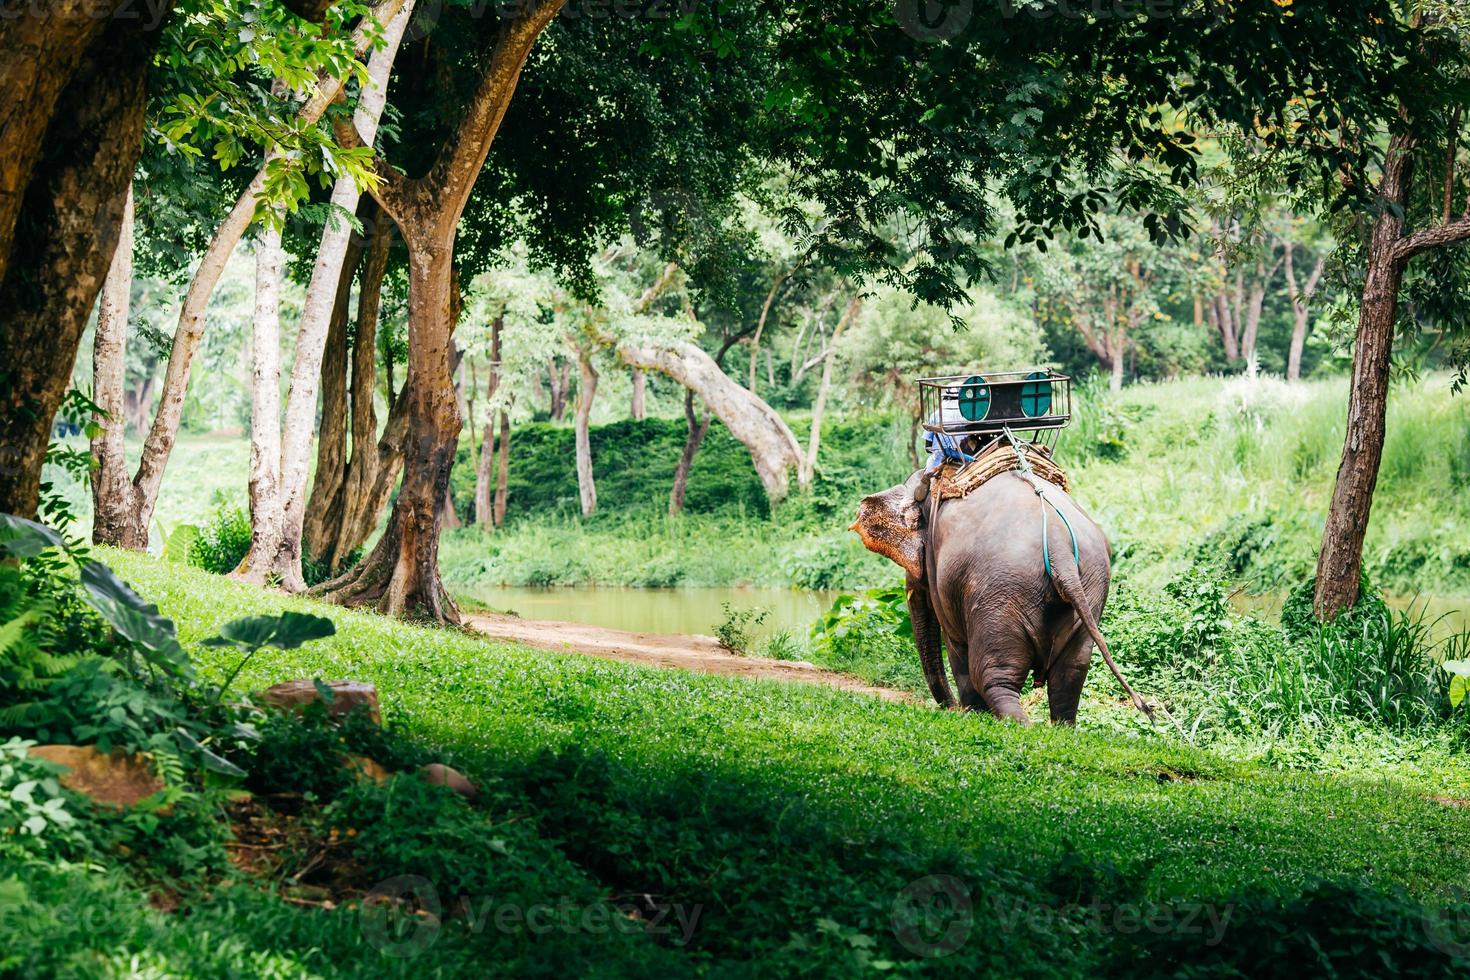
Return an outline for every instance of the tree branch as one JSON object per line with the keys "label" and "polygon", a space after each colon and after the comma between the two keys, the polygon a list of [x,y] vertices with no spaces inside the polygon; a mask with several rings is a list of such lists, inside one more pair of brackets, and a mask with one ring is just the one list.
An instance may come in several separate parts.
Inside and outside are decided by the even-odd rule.
{"label": "tree branch", "polygon": [[1398,262],[1404,262],[1426,251],[1470,239],[1470,217],[1462,217],[1456,221],[1420,230],[1398,239],[1393,248],[1393,259]]}

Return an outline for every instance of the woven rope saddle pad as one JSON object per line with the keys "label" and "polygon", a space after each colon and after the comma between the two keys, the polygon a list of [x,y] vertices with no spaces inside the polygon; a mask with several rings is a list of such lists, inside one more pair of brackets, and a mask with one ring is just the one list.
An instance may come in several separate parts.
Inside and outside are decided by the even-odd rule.
{"label": "woven rope saddle pad", "polygon": [[[966,496],[999,474],[1020,468],[1011,444],[998,437],[973,460],[964,464],[946,463],[940,468],[934,487],[941,499],[952,499]],[[1020,446],[1036,477],[1059,487],[1065,492],[1071,491],[1067,475],[1051,458],[1049,449],[1039,444],[1022,442]]]}

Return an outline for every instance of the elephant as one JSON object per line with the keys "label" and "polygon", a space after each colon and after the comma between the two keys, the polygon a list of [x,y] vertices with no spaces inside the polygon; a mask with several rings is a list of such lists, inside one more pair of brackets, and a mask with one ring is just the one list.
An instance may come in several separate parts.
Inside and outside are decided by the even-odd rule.
{"label": "elephant", "polygon": [[[1001,718],[1030,723],[1019,697],[1028,674],[1047,689],[1052,724],[1074,724],[1094,644],[1135,705],[1152,718],[1152,707],[1135,693],[1116,666],[1098,627],[1111,581],[1110,546],[1104,533],[1060,487],[1013,470],[995,476],[963,497],[944,500],[929,494],[932,470],[919,470],[902,484],[863,499],[851,527],[870,549],[903,567],[913,633],[927,685],[941,708],[956,706],[943,666],[942,635],[962,710],[987,711]],[[1049,540],[1050,571],[1044,559],[1043,533]],[[1067,525],[1075,535],[1076,558]]]}

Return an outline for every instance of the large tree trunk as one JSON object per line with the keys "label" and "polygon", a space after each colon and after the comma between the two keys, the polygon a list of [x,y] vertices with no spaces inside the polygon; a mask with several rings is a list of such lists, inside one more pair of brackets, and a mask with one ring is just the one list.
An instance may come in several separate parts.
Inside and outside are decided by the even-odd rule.
{"label": "large tree trunk", "polygon": [[670,496],[669,509],[670,516],[676,516],[681,513],[685,502],[688,480],[693,463],[699,448],[709,429],[712,417],[707,415],[702,419],[696,419],[694,407],[694,391],[686,390],[684,401],[684,409],[687,431],[687,438],[676,469]]}
{"label": "large tree trunk", "polygon": [[[440,506],[453,464],[461,422],[453,389],[451,354],[455,301],[453,251],[456,229],[534,43],[562,7],[563,0],[544,0],[501,22],[495,46],[489,54],[476,91],[451,137],[442,145],[438,159],[423,178],[408,179],[380,156],[373,161],[378,182],[371,192],[399,226],[410,254],[409,373],[401,399],[408,407],[403,479],[388,527],[372,552],[354,570],[317,590],[331,600],[351,605],[372,604],[382,612],[458,623],[458,610],[443,586],[437,566]],[[347,146],[361,147],[364,141],[352,124],[339,118],[334,129]]]}
{"label": "large tree trunk", "polygon": [[61,4],[41,15],[19,11],[0,22],[0,88],[11,96],[0,110],[0,349],[7,352],[0,385],[0,512],[35,515],[41,474],[55,414],[70,381],[80,339],[116,250],[133,170],[140,152],[146,100],[145,79],[161,32],[144,29],[144,19],[103,16],[84,6]]}
{"label": "large tree trunk", "polygon": [[251,448],[248,485],[252,531],[250,547],[232,577],[262,585],[279,572],[272,561],[280,548],[284,520],[280,480],[281,446],[280,412],[280,297],[284,259],[280,229],[269,225],[263,229],[256,243],[256,288],[252,338],[252,377]]}
{"label": "large tree trunk", "polygon": [[1354,605],[1359,597],[1363,543],[1369,520],[1384,441],[1392,346],[1404,261],[1395,251],[1404,228],[1403,206],[1412,169],[1409,138],[1395,135],[1386,151],[1380,194],[1383,204],[1373,226],[1355,346],[1348,407],[1345,445],[1324,530],[1317,566],[1314,605],[1318,617],[1326,622]]}
{"label": "large tree trunk", "polygon": [[709,408],[750,452],[756,469],[769,498],[774,502],[784,499],[789,491],[789,471],[794,468],[801,472],[803,456],[797,440],[781,416],[747,389],[731,379],[707,353],[691,343],[676,340],[664,346],[624,344],[618,348],[619,357],[627,364],[662,373],[697,393]]}
{"label": "large tree trunk", "polygon": [[96,325],[93,359],[93,401],[107,414],[96,421],[102,431],[90,442],[95,468],[92,476],[93,524],[93,543],[142,550],[147,548],[146,533],[140,539],[132,535],[133,527],[127,516],[135,510],[134,490],[125,459],[125,400],[126,348],[133,268],[133,198],[129,188],[119,240],[102,291]]}
{"label": "large tree trunk", "polygon": [[1245,321],[1241,338],[1241,356],[1247,361],[1249,373],[1255,374],[1257,364],[1256,349],[1260,323],[1262,318],[1265,297],[1270,278],[1274,275],[1274,265],[1268,274],[1264,261],[1258,260],[1256,268],[1256,276],[1250,284],[1246,306]]}
{"label": "large tree trunk", "polygon": [[373,551],[355,569],[317,589],[329,600],[349,605],[369,604],[386,614],[438,621],[458,621],[458,609],[443,586],[437,566],[441,505],[446,493],[461,422],[453,387],[451,367],[451,250],[415,239],[404,229],[410,255],[409,351],[408,376],[399,400],[406,405],[407,430],[404,445],[404,476],[389,524]]}
{"label": "large tree trunk", "polygon": [[1237,326],[1229,299],[1225,292],[1220,292],[1215,298],[1216,319],[1222,339],[1223,346],[1227,361],[1232,363],[1238,360],[1240,355],[1238,339]]}
{"label": "large tree trunk", "polygon": [[595,512],[597,505],[595,481],[590,444],[590,420],[597,388],[598,374],[592,363],[590,350],[579,350],[578,357],[580,380],[575,416],[575,460],[582,515],[587,518]]}

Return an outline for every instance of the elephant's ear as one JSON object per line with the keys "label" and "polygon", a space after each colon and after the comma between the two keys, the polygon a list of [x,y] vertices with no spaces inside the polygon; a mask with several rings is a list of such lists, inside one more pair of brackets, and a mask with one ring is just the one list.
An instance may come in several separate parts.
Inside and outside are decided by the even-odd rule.
{"label": "elephant's ear", "polygon": [[864,498],[859,507],[857,517],[849,529],[858,533],[866,548],[895,562],[916,580],[924,580],[924,541],[922,509],[914,499],[914,490],[924,475],[921,470],[903,484]]}

